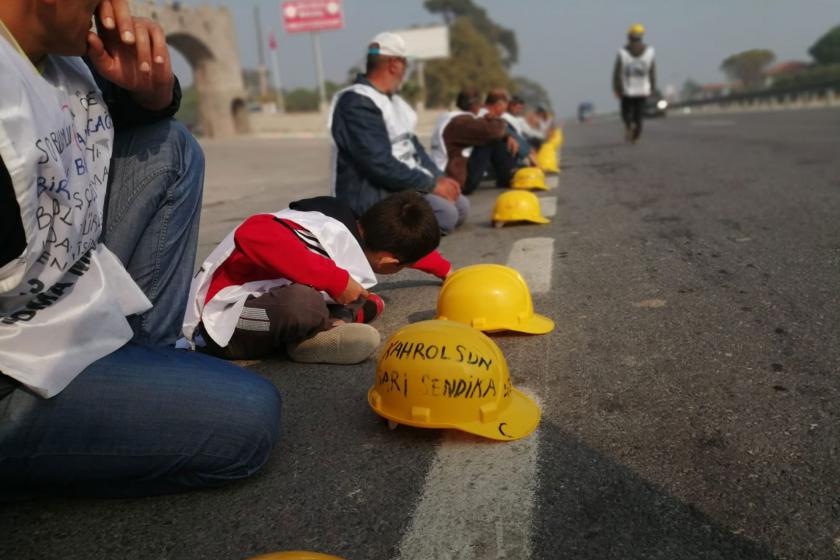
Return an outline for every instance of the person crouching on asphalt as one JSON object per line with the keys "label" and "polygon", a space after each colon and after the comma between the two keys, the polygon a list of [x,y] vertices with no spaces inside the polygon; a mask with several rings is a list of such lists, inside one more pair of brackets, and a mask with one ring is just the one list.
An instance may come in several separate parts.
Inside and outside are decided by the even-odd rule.
{"label": "person crouching on asphalt", "polygon": [[[462,90],[456,98],[457,111],[445,112],[439,117],[432,135],[431,144],[431,156],[436,165],[463,187],[467,181],[467,172],[468,162],[475,146],[483,146],[493,143],[499,143],[501,149],[505,151],[505,139],[508,133],[506,122],[491,115],[477,117],[481,107],[480,94],[475,90]],[[510,171],[501,169],[496,173],[503,176]]]}
{"label": "person crouching on asphalt", "polygon": [[513,123],[518,133],[527,141],[529,146],[533,149],[538,149],[542,143],[546,138],[542,130],[537,127],[533,126],[526,116],[526,106],[524,100],[520,97],[514,96],[509,103],[508,114],[511,117],[509,122]]}
{"label": "person crouching on asphalt", "polygon": [[363,361],[373,353],[380,341],[379,331],[367,324],[383,310],[382,300],[367,291],[376,283],[375,274],[394,274],[409,265],[445,279],[451,266],[436,250],[441,234],[432,208],[418,192],[401,192],[375,203],[359,219],[348,204],[334,197],[318,197],[294,202],[287,209],[271,214],[257,214],[242,222],[207,258],[193,281],[182,333],[198,350],[227,359],[253,359],[284,351],[295,362],[349,364]]}
{"label": "person crouching on asphalt", "polygon": [[492,122],[505,122],[505,132],[501,139],[481,145],[476,145],[470,153],[467,163],[467,173],[463,188],[464,194],[470,194],[476,190],[483,179],[486,173],[490,172],[495,176],[496,186],[500,188],[508,188],[517,165],[517,155],[524,141],[518,138],[514,130],[501,118],[507,110],[509,99],[507,91],[503,89],[492,89],[487,93],[484,106],[478,112],[478,116]]}
{"label": "person crouching on asphalt", "polygon": [[368,47],[366,74],[358,76],[354,84],[337,92],[333,98],[328,119],[328,125],[333,143],[332,166],[333,194],[346,201],[359,215],[388,195],[406,190],[420,192],[433,208],[442,233],[447,234],[465,222],[469,211],[469,203],[457,182],[443,174],[430,158],[416,136],[417,114],[397,93],[407,71],[407,49],[400,35],[385,32],[374,37]]}

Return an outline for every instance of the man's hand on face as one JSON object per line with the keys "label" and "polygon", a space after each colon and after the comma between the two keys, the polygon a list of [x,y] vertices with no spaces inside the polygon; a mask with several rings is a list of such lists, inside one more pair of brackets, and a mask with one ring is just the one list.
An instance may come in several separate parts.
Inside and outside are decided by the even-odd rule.
{"label": "man's hand on face", "polygon": [[164,32],[158,24],[150,20],[131,16],[127,0],[104,0],[97,8],[95,17],[98,34],[90,31],[87,38],[87,56],[99,74],[112,83],[131,92],[134,100],[145,108],[153,111],[166,108],[172,101],[174,81],[169,53]]}
{"label": "man's hand on face", "polygon": [[460,196],[461,192],[460,184],[453,179],[445,176],[437,177],[435,188],[431,192],[453,202]]}

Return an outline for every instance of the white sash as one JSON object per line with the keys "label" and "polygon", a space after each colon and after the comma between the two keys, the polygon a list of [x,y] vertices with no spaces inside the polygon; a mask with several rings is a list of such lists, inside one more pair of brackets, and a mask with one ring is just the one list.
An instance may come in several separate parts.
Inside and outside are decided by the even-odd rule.
{"label": "white sash", "polygon": [[651,95],[650,71],[653,64],[654,56],[654,51],[653,47],[647,46],[645,52],[638,57],[634,57],[624,48],[619,49],[619,55],[621,58],[622,69],[621,74],[624,95],[634,97],[647,96]]}
{"label": "white sash", "polygon": [[12,180],[26,238],[24,252],[0,269],[0,370],[46,398],[59,393],[84,367],[124,345],[133,335],[124,316],[150,309],[151,304],[112,252],[98,242],[102,227],[102,218],[113,140],[113,125],[100,92],[89,70],[79,58],[50,56],[45,59],[42,76],[4,37],[0,39],[0,154]]}
{"label": "white sash", "polygon": [[[441,171],[445,171],[448,164],[448,156],[443,135],[446,128],[453,118],[463,115],[473,115],[472,113],[461,111],[453,111],[444,113],[439,117],[432,135],[430,147],[430,156],[434,162],[440,169]],[[467,147],[462,150],[462,155],[468,158],[472,152],[472,147]]]}
{"label": "white sash", "polygon": [[[391,145],[392,156],[413,170],[416,168],[431,176],[430,172],[422,166],[413,141],[417,122],[417,116],[414,110],[399,96],[395,94],[389,97],[369,85],[357,83],[338,91],[333,97],[328,115],[327,127],[331,134],[334,111],[341,96],[350,91],[369,98],[381,111]],[[335,187],[337,172],[337,148],[333,139],[331,157],[331,173],[332,193],[335,194]]]}
{"label": "white sash", "polygon": [[[234,236],[238,225],[214,250],[203,263],[192,283],[182,332],[187,341],[193,341],[196,328],[201,321],[204,329],[219,346],[226,346],[234,331],[247,298],[268,292],[271,288],[292,283],[287,279],[281,277],[225,287],[205,303],[207,292],[215,272],[234,250]],[[289,220],[304,228],[317,238],[320,244],[337,266],[349,272],[350,276],[364,287],[369,288],[376,284],[376,278],[359,243],[343,223],[318,212],[304,212],[286,209],[272,214],[276,217]],[[325,299],[332,301],[325,292]]]}

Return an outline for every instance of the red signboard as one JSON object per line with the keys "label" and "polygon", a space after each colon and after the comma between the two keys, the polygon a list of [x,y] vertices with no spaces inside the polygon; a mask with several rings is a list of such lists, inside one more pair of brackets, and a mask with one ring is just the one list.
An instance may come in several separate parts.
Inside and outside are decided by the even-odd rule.
{"label": "red signboard", "polygon": [[342,29],[343,25],[343,18],[341,0],[293,0],[283,2],[281,7],[285,32],[291,33]]}

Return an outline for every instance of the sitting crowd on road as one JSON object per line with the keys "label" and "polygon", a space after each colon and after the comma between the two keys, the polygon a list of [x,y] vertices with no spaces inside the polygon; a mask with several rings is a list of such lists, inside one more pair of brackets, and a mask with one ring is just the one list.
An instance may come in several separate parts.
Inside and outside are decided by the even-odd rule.
{"label": "sitting crowd on road", "polygon": [[0,4],[0,67],[5,78],[0,84],[0,401],[0,499],[56,493],[113,496],[151,495],[219,485],[252,475],[265,464],[280,435],[281,397],[270,381],[227,360],[259,358],[279,352],[298,362],[345,364],[361,362],[372,355],[381,341],[378,331],[368,324],[384,310],[382,299],[369,292],[379,274],[392,274],[410,266],[444,280],[453,267],[437,250],[441,238],[466,223],[470,208],[467,196],[489,177],[500,187],[509,187],[516,169],[534,164],[536,150],[554,126],[544,109],[525,118],[522,101],[499,89],[481,94],[469,88],[457,95],[457,110],[440,116],[428,154],[417,137],[417,113],[396,93],[406,74],[408,52],[400,36],[382,32],[368,46],[366,72],[334,96],[327,121],[333,145],[331,195],[299,200],[282,210],[249,216],[214,249],[193,277],[204,176],[203,152],[191,134],[173,118],[180,105],[180,91],[162,29],[153,21],[131,16],[128,0],[100,0],[56,11],[34,9],[31,0],[7,0]]}

